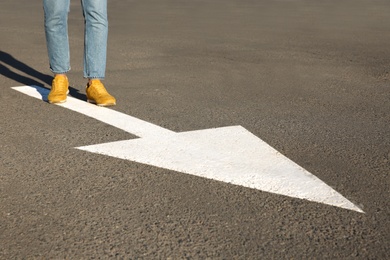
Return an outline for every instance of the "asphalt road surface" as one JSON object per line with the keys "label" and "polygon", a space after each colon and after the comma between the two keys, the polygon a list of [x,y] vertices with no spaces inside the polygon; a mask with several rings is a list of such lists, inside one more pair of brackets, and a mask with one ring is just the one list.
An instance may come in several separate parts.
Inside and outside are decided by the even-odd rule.
{"label": "asphalt road surface", "polygon": [[[75,149],[77,147],[137,138],[132,134],[79,113],[35,99],[10,88],[17,86],[42,86],[50,89],[51,80],[45,42],[41,1],[19,0],[1,0],[0,5],[0,253],[0,259],[91,259],[95,258],[148,259],[390,259],[390,243],[390,0],[202,0],[196,1],[174,0],[109,0],[109,18],[110,24],[106,86],[119,102],[113,109],[176,132],[181,132],[227,126],[240,125],[316,176],[363,210],[365,213],[253,189],[135,162]],[[82,77],[83,19],[79,1],[72,1],[69,22],[72,70],[69,75],[72,96],[85,101],[85,81]]]}

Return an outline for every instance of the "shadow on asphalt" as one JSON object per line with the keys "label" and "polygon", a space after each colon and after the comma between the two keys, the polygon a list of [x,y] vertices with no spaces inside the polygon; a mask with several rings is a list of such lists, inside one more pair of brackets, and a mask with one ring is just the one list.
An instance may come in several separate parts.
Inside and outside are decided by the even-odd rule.
{"label": "shadow on asphalt", "polygon": [[[11,55],[5,52],[0,51],[0,75],[4,76],[20,83],[24,85],[33,86],[37,86],[44,87],[44,85],[51,85],[53,78],[52,76],[42,73],[36,70],[24,63],[16,59]],[[69,94],[73,97],[82,100],[87,101],[86,95],[81,93],[76,89],[72,87],[69,87]],[[24,76],[11,70],[3,64],[10,66],[24,74],[29,76]]]}

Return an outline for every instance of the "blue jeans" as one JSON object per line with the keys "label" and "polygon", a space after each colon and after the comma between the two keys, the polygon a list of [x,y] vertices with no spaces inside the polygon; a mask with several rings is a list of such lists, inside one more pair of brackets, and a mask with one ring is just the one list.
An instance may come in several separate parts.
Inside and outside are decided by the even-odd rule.
{"label": "blue jeans", "polygon": [[[107,0],[81,0],[85,24],[84,41],[84,78],[91,78],[104,79],[106,66],[107,41],[108,31],[107,6]],[[55,74],[64,74],[70,70],[70,58],[68,34],[68,15],[70,8],[70,0],[43,0],[45,32],[50,66],[51,71]]]}

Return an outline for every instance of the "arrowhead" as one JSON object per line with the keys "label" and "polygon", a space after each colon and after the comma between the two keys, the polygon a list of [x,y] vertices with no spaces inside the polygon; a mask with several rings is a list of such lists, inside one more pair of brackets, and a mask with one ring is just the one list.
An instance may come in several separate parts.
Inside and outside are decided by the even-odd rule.
{"label": "arrowhead", "polygon": [[78,149],[128,160],[207,178],[256,189],[264,191],[326,204],[360,212],[363,211],[316,177],[277,151],[241,126],[227,127],[179,133],[161,138],[142,138],[95,145],[80,147]]}

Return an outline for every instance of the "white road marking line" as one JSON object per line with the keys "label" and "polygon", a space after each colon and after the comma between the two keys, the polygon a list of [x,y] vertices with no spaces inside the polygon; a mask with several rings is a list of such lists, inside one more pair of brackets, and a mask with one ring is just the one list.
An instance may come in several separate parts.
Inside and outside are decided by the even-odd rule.
{"label": "white road marking line", "polygon": [[[67,102],[58,104],[57,105],[74,111],[80,113],[108,124],[139,137],[151,137],[155,136],[160,137],[166,135],[176,134],[174,132],[153,124],[125,114],[116,111],[105,107],[100,107],[72,97],[68,96]],[[22,86],[20,87],[13,87],[13,89],[41,100],[47,101],[48,89],[37,86]]]}
{"label": "white road marking line", "polygon": [[[144,121],[107,108],[102,108],[68,96],[68,102],[59,105],[89,116],[143,138],[79,147],[78,149],[168,169],[193,175],[278,194],[330,205],[363,213],[361,209],[345,198],[318,178],[284,156],[276,150],[241,126],[235,126],[176,133]],[[44,99],[49,90],[39,87],[22,86],[13,88],[16,90],[39,99]]]}

